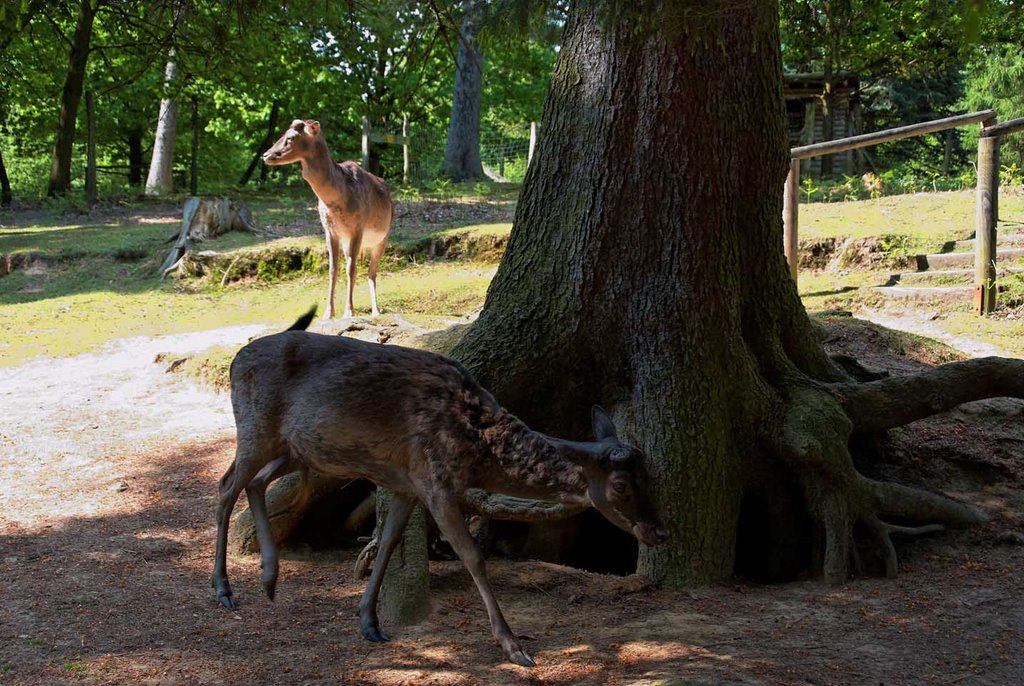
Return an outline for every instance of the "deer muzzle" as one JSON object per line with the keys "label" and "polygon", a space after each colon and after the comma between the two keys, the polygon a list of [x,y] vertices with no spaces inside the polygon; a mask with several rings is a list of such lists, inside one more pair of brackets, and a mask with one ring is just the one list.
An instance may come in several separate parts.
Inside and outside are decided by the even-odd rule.
{"label": "deer muzzle", "polygon": [[669,533],[667,529],[661,526],[644,523],[636,523],[632,528],[632,532],[636,538],[646,545],[652,547],[662,544],[669,538]]}

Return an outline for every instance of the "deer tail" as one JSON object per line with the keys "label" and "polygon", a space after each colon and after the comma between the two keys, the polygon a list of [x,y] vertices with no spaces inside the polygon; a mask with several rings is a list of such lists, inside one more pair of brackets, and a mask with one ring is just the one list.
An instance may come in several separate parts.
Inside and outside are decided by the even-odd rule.
{"label": "deer tail", "polygon": [[289,331],[303,331],[307,329],[316,315],[317,306],[314,304],[308,312],[303,315],[293,324],[286,330]]}

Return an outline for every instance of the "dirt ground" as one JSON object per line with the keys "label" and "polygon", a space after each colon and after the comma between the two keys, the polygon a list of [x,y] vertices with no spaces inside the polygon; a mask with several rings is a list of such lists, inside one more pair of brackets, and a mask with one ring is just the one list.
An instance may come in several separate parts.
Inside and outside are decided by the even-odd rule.
{"label": "dirt ground", "polygon": [[[96,355],[29,363],[0,375],[0,684],[755,684],[1024,684],[1024,546],[1020,545],[1024,458],[1024,403],[1004,401],[976,404],[894,437],[902,462],[891,465],[892,476],[933,482],[989,508],[995,521],[972,532],[939,535],[901,545],[901,575],[895,580],[859,579],[837,589],[808,580],[770,587],[738,581],[683,593],[650,588],[639,578],[602,576],[539,562],[490,559],[489,572],[504,611],[539,665],[531,670],[504,663],[489,634],[485,611],[468,574],[458,562],[431,562],[432,615],[417,627],[384,627],[394,639],[383,646],[363,642],[357,630],[356,602],[363,585],[351,578],[355,550],[327,554],[295,551],[285,554],[276,602],[261,595],[257,557],[231,556],[228,569],[241,607],[235,612],[219,607],[210,588],[216,482],[234,455],[228,399],[189,385],[152,362],[156,352],[181,352],[246,338],[254,332],[242,328],[202,335],[116,342]],[[923,363],[901,358],[865,332],[836,330],[827,341],[832,348],[863,356],[870,365],[906,373]]]}

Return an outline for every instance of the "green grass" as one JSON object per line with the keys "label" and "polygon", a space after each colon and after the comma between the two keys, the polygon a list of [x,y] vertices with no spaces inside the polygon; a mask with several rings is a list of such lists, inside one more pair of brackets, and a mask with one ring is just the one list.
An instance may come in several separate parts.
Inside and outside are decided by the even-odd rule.
{"label": "green grass", "polygon": [[[801,241],[833,236],[846,236],[860,238],[890,234],[903,234],[923,244],[936,245],[948,240],[964,239],[972,235],[974,230],[976,194],[972,191],[923,193],[849,202],[804,204],[800,205],[798,233]],[[1024,222],[1024,194],[1002,193],[1000,197],[1000,219],[1005,222]]]}
{"label": "green grass", "polygon": [[[157,279],[156,269],[169,248],[163,241],[177,230],[177,222],[143,223],[83,219],[79,224],[60,211],[40,210],[15,216],[16,226],[0,227],[0,254],[29,254],[43,259],[0,278],[0,366],[15,365],[37,355],[63,356],[94,350],[114,338],[191,332],[237,324],[287,325],[313,302],[323,306],[326,288],[325,260],[313,260],[299,273],[270,270],[221,287],[222,269],[203,279]],[[442,320],[458,320],[481,306],[500,253],[493,241],[505,239],[509,223],[470,223],[466,213],[440,223],[433,234],[411,224],[396,232],[379,280],[379,300],[384,313],[400,313],[411,322],[435,325]],[[801,237],[852,235],[864,237],[890,234],[906,237],[892,240],[894,254],[920,244],[933,245],[970,234],[974,197],[971,193],[933,193],[865,201],[801,206]],[[865,286],[886,284],[889,267],[873,271],[801,272],[798,288],[808,310],[849,309],[882,304]],[[1024,354],[1024,325],[1006,317],[974,318],[967,303],[962,307],[943,305],[936,323],[957,334],[989,341],[1013,354]],[[242,194],[260,222],[269,226],[303,222],[316,229],[318,220],[307,188]],[[276,244],[248,233],[231,233],[201,246],[233,257],[238,250],[263,249]],[[297,247],[323,255],[323,239],[319,234],[281,240],[278,245]],[[1001,215],[1006,219],[1024,218],[1024,196],[1010,194],[1001,199]],[[368,314],[369,306],[364,263],[360,267],[356,293],[357,314]],[[1024,300],[1024,279],[1017,279],[1000,302],[1014,305]],[[173,201],[129,211],[172,217],[175,205]],[[427,259],[425,246],[431,241],[444,246],[445,258]],[[459,195],[448,189],[445,202],[456,202]]]}
{"label": "green grass", "polygon": [[[28,252],[39,258],[0,279],[0,366],[13,366],[37,355],[64,356],[90,351],[115,338],[183,333],[239,324],[264,323],[272,325],[289,322],[312,302],[323,306],[326,289],[326,259],[314,261],[313,270],[296,274],[264,273],[257,278],[221,287],[220,272],[202,281],[157,278],[158,266],[169,248],[164,242],[178,224],[119,224],[109,221],[77,224],[36,211],[32,225],[0,228],[0,253]],[[404,312],[413,316],[458,318],[481,304],[495,267],[492,262],[409,259],[393,257],[386,260],[378,280],[380,307],[386,312]],[[200,247],[226,252],[263,246],[266,240],[248,233],[229,233]],[[365,263],[361,264],[355,293],[357,313],[369,311]],[[283,246],[307,246],[318,256],[326,252],[321,236],[312,236],[280,240]],[[458,230],[470,234],[493,234],[507,231],[507,225],[485,225]],[[342,307],[345,278],[342,274],[335,302]]]}

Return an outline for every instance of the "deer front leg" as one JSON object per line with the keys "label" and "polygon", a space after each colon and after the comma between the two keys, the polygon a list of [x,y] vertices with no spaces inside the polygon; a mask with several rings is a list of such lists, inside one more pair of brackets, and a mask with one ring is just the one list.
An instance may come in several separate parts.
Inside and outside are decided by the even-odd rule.
{"label": "deer front leg", "polygon": [[510,661],[525,667],[533,667],[536,663],[523,649],[514,635],[502,614],[486,576],[483,555],[475,544],[465,523],[464,516],[456,501],[445,494],[435,494],[428,502],[428,507],[438,526],[456,553],[463,562],[474,580],[488,612],[493,635]]}
{"label": "deer front leg", "polygon": [[325,230],[329,262],[329,277],[328,290],[325,319],[329,319],[333,318],[335,313],[334,304],[335,289],[337,280],[340,246],[340,239],[329,230]]}
{"label": "deer front leg", "polygon": [[354,291],[356,279],[357,265],[361,250],[362,228],[360,225],[356,229],[352,237],[344,247],[346,266],[347,283],[346,296],[347,296],[345,313],[342,317],[351,318],[354,314]]}
{"label": "deer front leg", "polygon": [[294,470],[287,455],[276,459],[261,469],[245,488],[250,508],[252,512],[261,554],[261,582],[269,599],[274,600],[279,567],[277,547],[272,535],[265,497],[267,486],[274,480]]}
{"label": "deer front leg", "polygon": [[388,563],[395,548],[400,540],[415,505],[415,500],[406,496],[395,493],[388,508],[388,513],[378,546],[378,552],[373,565],[371,575],[359,603],[360,629],[362,636],[372,642],[382,642],[390,639],[380,631],[377,613],[377,604],[380,590]]}

